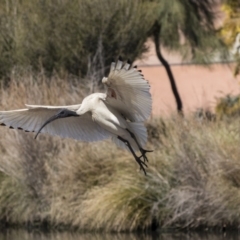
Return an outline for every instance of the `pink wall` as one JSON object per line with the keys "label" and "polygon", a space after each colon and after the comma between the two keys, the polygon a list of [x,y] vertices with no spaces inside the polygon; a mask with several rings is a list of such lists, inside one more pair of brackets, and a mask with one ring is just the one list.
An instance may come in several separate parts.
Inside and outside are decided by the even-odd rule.
{"label": "pink wall", "polygon": [[[197,65],[173,65],[171,66],[183,103],[185,114],[194,111],[198,108],[207,108],[213,110],[216,103],[216,98],[222,97],[228,94],[240,94],[240,76],[234,79],[232,67],[226,64],[213,64],[208,67],[205,67]],[[137,68],[141,69],[146,79],[150,82],[153,101],[153,115],[167,115],[175,111],[176,107],[175,101],[172,93],[167,75],[163,66],[147,66],[141,65]]]}

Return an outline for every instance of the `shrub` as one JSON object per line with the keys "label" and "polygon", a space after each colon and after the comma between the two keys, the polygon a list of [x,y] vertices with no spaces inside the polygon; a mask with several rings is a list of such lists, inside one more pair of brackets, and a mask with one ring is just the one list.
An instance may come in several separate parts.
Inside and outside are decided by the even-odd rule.
{"label": "shrub", "polygon": [[225,97],[219,99],[216,108],[216,113],[219,118],[228,117],[233,117],[240,116],[240,95],[234,96],[229,95]]}

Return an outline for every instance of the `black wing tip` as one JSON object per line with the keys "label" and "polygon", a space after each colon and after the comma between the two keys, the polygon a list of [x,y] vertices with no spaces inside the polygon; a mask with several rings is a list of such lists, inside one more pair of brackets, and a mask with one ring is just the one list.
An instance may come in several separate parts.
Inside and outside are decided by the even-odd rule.
{"label": "black wing tip", "polygon": [[[119,61],[123,62],[124,61],[121,55],[119,55],[119,58],[118,56],[117,61],[115,61],[117,60],[112,58],[112,63],[117,63]],[[126,59],[128,60],[124,63],[126,63],[130,65],[130,69],[132,65],[132,61],[130,61],[130,59]],[[137,65],[133,67],[133,68],[137,68]],[[139,71],[141,71],[140,69]]]}
{"label": "black wing tip", "polygon": [[[34,131],[29,131],[24,129],[20,127],[16,127],[16,128],[12,126],[8,126],[8,128],[11,129],[15,129],[20,130],[26,132],[36,132],[33,130]],[[0,126],[7,126],[6,124],[2,123],[0,123]]]}
{"label": "black wing tip", "polygon": [[10,129],[15,129],[24,130],[22,128],[18,127],[19,128],[14,128],[14,127],[10,125],[11,126],[8,126],[4,123],[0,123],[0,126],[5,126],[9,128]]}
{"label": "black wing tip", "polygon": [[[118,60],[118,61],[122,61],[123,63],[123,59],[121,55],[119,55]],[[131,59],[127,59],[126,63],[130,64],[131,66],[132,64],[133,63],[129,60]],[[113,58],[112,61],[112,62],[116,62]],[[136,67],[137,67],[137,66],[136,65]]]}

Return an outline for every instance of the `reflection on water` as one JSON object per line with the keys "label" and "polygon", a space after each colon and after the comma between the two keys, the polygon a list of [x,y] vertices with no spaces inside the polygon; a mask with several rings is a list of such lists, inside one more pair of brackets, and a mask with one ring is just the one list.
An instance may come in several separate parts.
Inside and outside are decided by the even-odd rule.
{"label": "reflection on water", "polygon": [[77,233],[65,232],[61,233],[57,232],[50,233],[34,232],[29,232],[21,230],[12,230],[8,231],[0,232],[0,240],[20,240],[18,239],[25,240],[146,240],[177,240],[236,240],[240,239],[240,234],[236,233],[217,234],[215,233],[178,233],[146,234],[138,234],[118,233],[120,234],[114,233],[110,233],[106,234],[102,233]]}

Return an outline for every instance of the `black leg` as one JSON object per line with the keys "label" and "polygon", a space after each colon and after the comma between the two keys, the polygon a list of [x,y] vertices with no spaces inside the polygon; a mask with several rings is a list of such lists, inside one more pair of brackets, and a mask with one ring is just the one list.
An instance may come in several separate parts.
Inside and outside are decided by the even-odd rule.
{"label": "black leg", "polygon": [[136,137],[130,130],[126,129],[129,133],[130,135],[135,141],[142,155],[141,154],[140,159],[142,156],[145,163],[145,161],[148,162],[148,160],[146,154],[148,152],[153,152],[153,150],[146,150],[141,147],[136,138]]}
{"label": "black leg", "polygon": [[141,156],[139,157],[136,155],[129,142],[121,137],[119,136],[118,135],[118,139],[125,143],[126,146],[128,147],[135,159],[139,165],[140,166],[140,170],[144,170],[143,171],[146,176],[146,171],[144,167],[148,167],[147,166],[145,162],[141,160]]}

